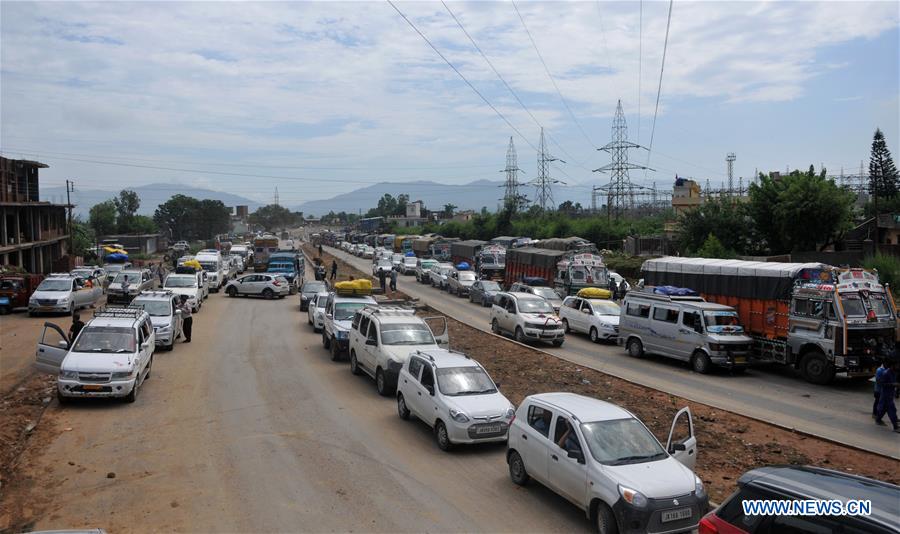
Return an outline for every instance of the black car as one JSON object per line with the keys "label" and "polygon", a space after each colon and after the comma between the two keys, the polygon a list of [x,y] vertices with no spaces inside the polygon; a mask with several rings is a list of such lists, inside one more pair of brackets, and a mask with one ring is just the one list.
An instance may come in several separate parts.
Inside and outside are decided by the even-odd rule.
{"label": "black car", "polygon": [[323,280],[317,280],[315,281],[307,281],[303,283],[299,291],[301,299],[300,307],[301,311],[306,311],[310,302],[320,292],[328,291],[327,282]]}
{"label": "black car", "polygon": [[478,303],[485,307],[492,305],[494,295],[503,290],[497,282],[489,280],[479,280],[472,285],[469,291],[469,300],[473,303]]}
{"label": "black car", "polygon": [[[699,534],[826,533],[900,533],[900,486],[863,477],[811,466],[771,466],[752,470],[742,475],[738,481],[738,490],[728,498],[715,510],[706,515],[699,524]],[[849,501],[871,501],[871,509],[869,515],[795,515],[791,514],[775,515],[745,515],[744,502],[758,500],[791,501],[841,501],[849,509]]]}

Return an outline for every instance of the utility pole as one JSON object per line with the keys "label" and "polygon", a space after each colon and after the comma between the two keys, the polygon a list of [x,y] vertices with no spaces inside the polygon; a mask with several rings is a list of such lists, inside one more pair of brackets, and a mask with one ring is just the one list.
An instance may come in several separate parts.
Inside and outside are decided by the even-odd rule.
{"label": "utility pole", "polygon": [[72,208],[70,193],[74,192],[74,182],[67,179],[66,182],[67,204],[68,216],[68,222],[67,224],[69,256],[71,257],[74,253],[73,225]]}
{"label": "utility pole", "polygon": [[654,170],[647,167],[628,162],[628,150],[635,148],[645,148],[627,140],[627,125],[621,102],[619,99],[612,127],[612,141],[598,150],[608,152],[611,156],[611,163],[593,171],[596,172],[604,172],[611,171],[610,181],[607,185],[593,188],[593,192],[602,191],[607,192],[607,211],[608,219],[611,219],[614,212],[616,220],[627,210],[633,208],[634,198],[634,186],[630,180],[628,171],[641,169]]}
{"label": "utility pole", "polygon": [[733,195],[733,190],[734,186],[733,179],[733,172],[734,162],[736,159],[736,155],[733,153],[728,153],[726,157],[727,167],[727,175],[728,183],[727,187],[729,195]]}
{"label": "utility pole", "polygon": [[511,135],[506,156],[506,167],[502,172],[506,172],[505,190],[503,200],[504,209],[509,209],[514,212],[519,210],[524,204],[525,200],[525,196],[519,194],[518,186],[520,185],[518,181],[518,173],[523,171],[517,167],[517,154],[512,137]]}
{"label": "utility pole", "polygon": [[542,212],[547,210],[547,205],[551,210],[555,207],[552,194],[552,185],[558,183],[564,183],[550,177],[549,168],[549,164],[554,161],[566,162],[550,155],[547,149],[543,128],[541,128],[538,158],[538,176],[532,183],[536,188],[536,202],[540,207]]}
{"label": "utility pole", "polygon": [[274,203],[277,207],[279,204],[279,195],[277,186],[275,187],[274,198]]}

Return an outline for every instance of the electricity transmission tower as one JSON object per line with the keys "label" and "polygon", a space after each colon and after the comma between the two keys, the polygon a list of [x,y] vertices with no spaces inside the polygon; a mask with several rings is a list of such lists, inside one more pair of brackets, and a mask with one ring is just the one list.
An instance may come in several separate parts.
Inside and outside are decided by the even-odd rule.
{"label": "electricity transmission tower", "polygon": [[519,193],[518,173],[523,171],[517,167],[517,154],[512,137],[511,135],[506,156],[506,167],[502,172],[506,173],[505,191],[503,199],[504,208],[516,211],[522,208],[527,202],[526,196]]}
{"label": "electricity transmission tower", "polygon": [[728,179],[727,188],[730,195],[734,189],[733,176],[733,171],[734,163],[736,159],[736,155],[733,153],[728,153],[726,157],[727,167],[727,181]]}
{"label": "electricity transmission tower", "polygon": [[[610,182],[606,185],[594,188],[594,193],[601,191],[607,194],[607,214],[609,219],[615,216],[617,220],[625,211],[634,208],[634,197],[636,186],[630,181],[629,170],[652,169],[628,162],[628,149],[645,148],[627,140],[627,125],[621,102],[619,99],[612,127],[612,141],[598,150],[608,152],[611,156],[611,163],[593,171],[596,172],[611,172]],[[591,200],[596,207],[596,195]]]}
{"label": "electricity transmission tower", "polygon": [[566,162],[550,155],[547,149],[545,139],[543,128],[541,128],[540,140],[538,158],[538,177],[530,183],[536,186],[536,204],[540,206],[541,211],[546,211],[548,208],[552,210],[555,206],[553,201],[552,190],[552,185],[563,182],[551,178],[549,172],[549,166],[551,162],[556,161]]}

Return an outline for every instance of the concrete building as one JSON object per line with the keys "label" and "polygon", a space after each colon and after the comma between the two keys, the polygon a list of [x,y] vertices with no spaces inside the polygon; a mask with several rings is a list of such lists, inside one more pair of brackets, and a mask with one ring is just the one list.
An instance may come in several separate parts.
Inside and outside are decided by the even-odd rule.
{"label": "concrete building", "polygon": [[693,209],[702,204],[703,200],[700,186],[696,181],[683,178],[676,178],[673,191],[672,206],[676,216]]}
{"label": "concrete building", "polygon": [[236,216],[241,219],[246,220],[249,215],[249,210],[247,205],[236,205]]}
{"label": "concrete building", "polygon": [[416,219],[421,218],[424,210],[424,203],[420,200],[415,201],[406,203],[406,217],[412,219]]}
{"label": "concrete building", "polygon": [[68,239],[66,206],[40,201],[38,171],[49,166],[40,162],[25,160],[16,160],[0,157],[0,265],[20,267],[28,272],[47,273],[57,270],[69,270],[59,263],[68,255]]}

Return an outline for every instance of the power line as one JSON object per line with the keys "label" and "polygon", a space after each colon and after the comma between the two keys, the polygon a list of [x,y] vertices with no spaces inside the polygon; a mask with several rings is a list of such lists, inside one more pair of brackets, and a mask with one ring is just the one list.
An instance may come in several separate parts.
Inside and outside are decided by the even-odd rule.
{"label": "power line", "polygon": [[647,164],[649,164],[654,139],[656,122],[658,113],[658,107],[660,98],[667,48],[671,19],[673,0],[669,0],[669,5],[667,23],[664,44],[659,81],[654,114],[652,125],[650,142],[648,148]]}
{"label": "power line", "polygon": [[533,149],[538,150],[536,146],[532,143],[492,104],[486,98],[435,46],[393,2],[392,0],[386,0],[408,24],[435,52],[444,61],[493,111]]}
{"label": "power line", "polygon": [[638,99],[637,138],[637,143],[640,144],[641,124],[641,96],[642,74],[642,30],[643,8],[643,0],[640,0],[639,5],[639,58],[638,81]]}
{"label": "power line", "polygon": [[539,59],[543,66],[546,73],[568,113],[571,118],[587,141],[589,145],[595,148],[597,147],[591,140],[580,123],[575,116],[566,100],[563,96],[543,57],[542,56],[516,4],[515,0],[510,0]]}

